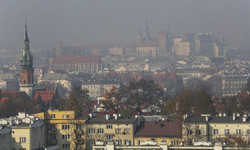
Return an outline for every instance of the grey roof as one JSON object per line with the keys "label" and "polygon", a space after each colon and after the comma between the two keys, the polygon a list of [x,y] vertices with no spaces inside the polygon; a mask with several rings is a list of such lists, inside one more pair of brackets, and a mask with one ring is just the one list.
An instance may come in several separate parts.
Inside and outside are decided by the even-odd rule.
{"label": "grey roof", "polygon": [[97,123],[102,124],[122,124],[126,123],[130,124],[134,122],[135,118],[134,116],[124,117],[120,117],[116,120],[115,118],[111,116],[110,119],[106,120],[106,116],[93,116],[93,117],[88,119],[86,122],[86,124],[93,124]]}
{"label": "grey roof", "polygon": [[232,124],[236,123],[249,124],[250,122],[250,117],[245,121],[247,122],[243,122],[243,118],[242,116],[238,117],[237,116],[235,120],[233,120],[233,116],[210,116],[208,121],[206,121],[206,117],[204,116],[191,116],[184,120],[184,123],[205,123],[203,124],[208,123],[234,123]]}
{"label": "grey roof", "polygon": [[67,74],[57,73],[49,73],[45,74],[42,78],[44,80],[67,80],[68,79],[68,75]]}

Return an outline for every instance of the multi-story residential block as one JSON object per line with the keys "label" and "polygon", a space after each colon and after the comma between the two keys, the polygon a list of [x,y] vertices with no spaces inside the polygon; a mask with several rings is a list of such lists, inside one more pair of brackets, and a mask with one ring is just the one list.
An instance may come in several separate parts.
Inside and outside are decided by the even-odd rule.
{"label": "multi-story residential block", "polygon": [[159,56],[160,50],[158,46],[158,42],[152,42],[150,41],[148,42],[137,44],[136,51],[138,57],[143,58],[157,58],[155,57]]}
{"label": "multi-story residential block", "polygon": [[184,120],[182,126],[182,137],[185,142],[190,144],[196,142],[213,142],[217,140],[219,139],[217,138],[223,138],[227,136],[228,135],[234,135],[242,137],[243,140],[249,141],[250,137],[250,128],[249,130],[250,123],[250,119],[249,119],[247,114],[243,115],[245,116],[240,116],[239,114],[235,114],[232,116],[228,116],[225,114],[219,114],[219,116],[202,115],[200,116],[191,116],[185,115]]}
{"label": "multi-story residential block", "polygon": [[77,114],[73,111],[46,111],[48,112],[44,112],[35,114],[35,116],[36,116],[44,120],[46,124],[47,142],[48,146],[57,145],[59,146],[59,149],[76,149],[80,150],[85,149],[85,143],[86,145],[85,136],[85,122],[87,119],[87,115],[81,115]]}
{"label": "multi-story residential block", "polygon": [[114,114],[113,116],[108,115],[104,116],[94,116],[90,115],[90,117],[86,123],[86,127],[87,137],[90,145],[88,146],[97,145],[103,145],[107,142],[111,142],[111,141],[117,145],[125,145],[129,146],[130,145],[134,145],[134,134],[136,130],[137,126],[139,126],[142,121],[143,121],[142,116],[136,116],[122,117],[118,114]]}
{"label": "multi-story residential block", "polygon": [[88,81],[84,83],[83,82],[82,89],[87,89],[89,92],[89,96],[93,99],[97,99],[97,97],[102,96],[106,95],[104,94],[111,91],[111,89],[115,87],[116,88],[120,88],[122,86],[121,82],[117,81],[109,80],[102,80],[100,81]]}
{"label": "multi-story residential block", "polygon": [[54,71],[65,72],[76,72],[89,73],[93,74],[94,73],[100,73],[98,72],[102,71],[102,65],[100,56],[96,55],[83,55],[79,56],[65,55],[58,55],[54,57],[53,64],[53,69]]}
{"label": "multi-story residential block", "polygon": [[0,124],[2,127],[8,125],[11,130],[11,136],[12,140],[11,141],[11,145],[12,149],[28,150],[39,149],[43,148],[46,145],[45,140],[45,128],[43,120],[36,118],[32,115],[30,115],[23,113],[18,113],[18,115],[14,117],[0,119]]}
{"label": "multi-story residential block", "polygon": [[152,122],[145,122],[141,124],[138,128],[136,133],[135,134],[135,145],[142,145],[140,146],[147,145],[156,145],[160,146],[162,143],[166,143],[168,145],[173,145],[178,146],[176,145],[181,145],[182,137],[182,126],[181,122],[169,122],[163,121],[157,122],[159,121],[156,121]]}
{"label": "multi-story residential block", "polygon": [[109,49],[109,53],[110,55],[123,56],[125,53],[125,51],[123,47],[121,46],[119,47],[110,47]]}
{"label": "multi-story residential block", "polygon": [[185,56],[189,56],[190,54],[190,43],[186,40],[183,39],[183,37],[175,37],[173,41],[173,50],[172,48],[173,53],[175,53],[177,55]]}
{"label": "multi-story residential block", "polygon": [[222,96],[230,96],[237,95],[238,92],[243,89],[246,84],[247,84],[248,74],[229,73],[225,73],[222,77],[221,83],[222,87]]}

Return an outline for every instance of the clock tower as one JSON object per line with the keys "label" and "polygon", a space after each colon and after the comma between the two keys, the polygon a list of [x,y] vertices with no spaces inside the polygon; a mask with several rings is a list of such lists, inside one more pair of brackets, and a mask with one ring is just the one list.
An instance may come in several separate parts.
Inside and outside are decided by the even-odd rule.
{"label": "clock tower", "polygon": [[33,94],[33,85],[34,87],[33,80],[33,74],[34,70],[33,65],[33,57],[31,51],[30,53],[29,40],[27,30],[27,25],[25,22],[25,29],[24,40],[24,44],[20,60],[21,65],[20,76],[20,82],[19,87],[20,85],[20,91],[22,91],[26,92],[26,94],[32,98]]}

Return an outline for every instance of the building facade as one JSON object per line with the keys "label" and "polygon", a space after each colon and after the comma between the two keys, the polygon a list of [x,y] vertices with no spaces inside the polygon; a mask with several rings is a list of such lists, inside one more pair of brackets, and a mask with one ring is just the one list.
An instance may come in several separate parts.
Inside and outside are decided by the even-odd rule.
{"label": "building facade", "polygon": [[101,70],[102,72],[102,65],[100,56],[96,55],[83,55],[79,56],[67,55],[57,55],[54,57],[53,64],[53,70],[59,72],[73,72],[92,73],[90,74],[99,73]]}
{"label": "building facade", "polygon": [[58,145],[60,150],[61,149],[76,149],[81,150],[85,149],[85,143],[86,145],[85,136],[85,122],[87,119],[87,117],[76,113],[73,111],[52,111],[48,110],[50,111],[35,114],[35,116],[41,119],[44,119],[46,126],[46,142],[48,146]]}

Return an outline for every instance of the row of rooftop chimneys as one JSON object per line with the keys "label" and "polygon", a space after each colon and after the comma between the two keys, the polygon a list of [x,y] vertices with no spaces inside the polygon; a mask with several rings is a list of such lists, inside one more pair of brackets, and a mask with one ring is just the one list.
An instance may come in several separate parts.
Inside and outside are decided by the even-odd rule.
{"label": "row of rooftop chimneys", "polygon": [[[210,114],[201,114],[201,116],[204,116],[207,122],[208,121],[210,121],[208,120],[212,117],[211,116]],[[246,122],[248,118],[248,112],[244,113],[244,114],[242,118],[244,119],[241,121]],[[233,120],[236,120],[238,116],[239,117],[240,117],[240,113],[233,113]],[[221,117],[225,117],[228,115],[225,113],[219,113],[219,115],[217,116]],[[193,115],[189,114],[185,114],[183,117],[184,120]]]}
{"label": "row of rooftop chimneys", "polygon": [[[121,114],[113,114],[113,115],[116,121],[117,120],[121,117]],[[111,117],[111,115],[110,114],[106,114],[105,118],[107,119],[105,120],[109,120]],[[89,118],[93,118],[93,114],[91,112],[89,115]]]}

